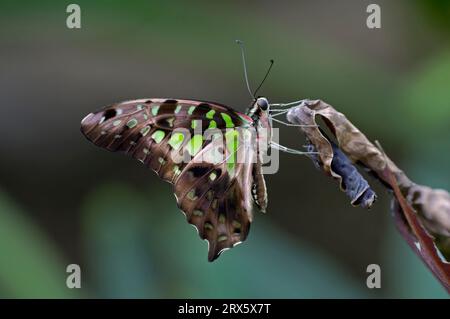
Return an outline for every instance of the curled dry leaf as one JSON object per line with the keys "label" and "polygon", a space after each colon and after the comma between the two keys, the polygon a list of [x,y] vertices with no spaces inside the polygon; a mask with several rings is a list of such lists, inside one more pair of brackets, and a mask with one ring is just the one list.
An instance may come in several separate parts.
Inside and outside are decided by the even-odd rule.
{"label": "curled dry leaf", "polygon": [[[446,191],[415,184],[391,161],[381,149],[377,147],[341,113],[337,111],[331,106],[320,100],[305,100],[300,104],[292,108],[287,114],[287,120],[294,124],[309,125],[301,128],[311,143],[310,149],[316,149],[319,153],[316,161],[325,172],[345,183],[347,177],[353,174],[352,169],[348,164],[344,164],[345,170],[338,169],[339,164],[344,157],[340,154],[340,150],[354,163],[361,163],[378,177],[388,189],[393,190],[394,195],[393,214],[396,225],[402,235],[412,248],[421,258],[446,289],[450,292],[450,194]],[[317,115],[322,118],[337,140],[338,146],[333,146],[333,144],[316,124]]]}
{"label": "curled dry leaf", "polygon": [[[359,205],[364,208],[370,208],[376,199],[377,197],[367,181],[358,171],[348,158],[339,148],[336,144],[330,141],[333,152],[333,156],[331,164],[331,168],[334,177],[336,175],[340,183],[340,187],[351,200],[351,203],[354,207]],[[317,168],[321,168],[322,164],[317,155],[313,153],[310,157]],[[307,146],[308,151],[315,152],[316,148],[310,142]]]}
{"label": "curled dry leaf", "polygon": [[[353,163],[358,162],[375,172],[382,172],[387,164],[398,180],[401,188],[410,187],[412,183],[401,170],[396,167],[394,163],[384,157],[383,153],[371,142],[367,138],[364,134],[345,117],[345,115],[337,111],[330,105],[320,100],[304,100],[301,105],[293,108],[287,113],[287,118],[291,123],[305,125],[317,125],[316,117],[320,115],[336,138],[340,149],[346,154]],[[333,152],[330,142],[318,127],[302,127],[301,129],[320,153],[319,155],[322,162],[324,171],[334,176],[334,173],[331,167],[333,156]]]}
{"label": "curled dry leaf", "polygon": [[331,142],[334,156],[331,165],[332,170],[338,174],[341,178],[340,185],[341,187],[351,199],[351,204],[355,206],[361,205],[364,208],[370,208],[376,199],[377,197],[367,181],[359,172],[349,159],[339,148],[336,144],[332,143]]}
{"label": "curled dry leaf", "polygon": [[[309,141],[308,151],[319,151],[318,156],[312,157],[314,163],[321,168],[327,173],[339,181],[340,187],[351,199],[351,204],[355,206],[360,205],[365,208],[370,208],[376,199],[376,194],[370,187],[370,185],[358,171],[346,154],[340,149],[341,143],[339,146],[332,142],[320,128],[316,126],[315,115],[322,115],[327,121],[327,117],[320,114],[330,106],[319,100],[313,101],[309,101],[305,100],[300,107],[293,108],[288,113],[287,117],[290,122],[297,124],[308,125],[302,128]],[[346,118],[341,114],[336,112],[340,118]],[[348,132],[354,132],[358,130],[354,128]],[[335,133],[334,126],[329,127]],[[352,140],[344,136],[348,141]]]}

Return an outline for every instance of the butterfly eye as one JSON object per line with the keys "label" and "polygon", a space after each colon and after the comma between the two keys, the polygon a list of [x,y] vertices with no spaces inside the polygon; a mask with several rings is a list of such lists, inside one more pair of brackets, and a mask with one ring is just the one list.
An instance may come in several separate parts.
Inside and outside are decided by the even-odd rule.
{"label": "butterfly eye", "polygon": [[257,104],[261,110],[266,111],[268,108],[269,104],[267,99],[265,98],[258,98],[257,103]]}

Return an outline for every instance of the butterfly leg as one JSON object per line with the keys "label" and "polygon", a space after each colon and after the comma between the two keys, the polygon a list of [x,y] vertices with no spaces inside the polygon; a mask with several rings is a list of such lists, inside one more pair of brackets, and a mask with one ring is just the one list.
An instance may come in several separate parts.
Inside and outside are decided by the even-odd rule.
{"label": "butterfly leg", "polygon": [[289,112],[290,109],[271,109],[270,112],[270,116],[271,118],[277,116],[284,114],[288,112]]}
{"label": "butterfly leg", "polygon": [[279,107],[283,108],[288,107],[288,108],[300,105],[306,100],[299,100],[297,101],[286,103],[280,103],[270,104],[270,107]]}
{"label": "butterfly leg", "polygon": [[272,141],[270,144],[271,147],[278,150],[288,153],[292,154],[301,155],[319,154],[319,152],[307,152],[294,149],[286,147],[277,143]]}
{"label": "butterfly leg", "polygon": [[272,117],[270,119],[273,121],[280,123],[286,126],[293,127],[318,127],[318,125],[310,125],[294,124],[290,123],[282,121],[283,120],[276,119]]}
{"label": "butterfly leg", "polygon": [[[270,116],[273,117],[281,115],[286,113],[290,111],[293,107],[299,106],[306,100],[299,100],[301,101],[297,101],[285,104],[271,104],[270,107],[271,107],[269,113],[270,111]],[[273,107],[280,107],[278,108],[271,108]]]}

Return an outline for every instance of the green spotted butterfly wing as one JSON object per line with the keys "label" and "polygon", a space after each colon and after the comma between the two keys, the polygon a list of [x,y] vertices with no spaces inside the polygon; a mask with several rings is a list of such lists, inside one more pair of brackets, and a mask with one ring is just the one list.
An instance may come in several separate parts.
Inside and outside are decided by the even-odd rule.
{"label": "green spotted butterfly wing", "polygon": [[[228,131],[225,135],[225,144],[221,140],[215,141],[214,139],[199,152],[198,157],[202,157],[202,162],[197,162],[195,158],[186,166],[175,184],[175,193],[179,206],[186,214],[189,223],[195,225],[201,238],[207,240],[209,244],[208,260],[212,261],[218,257],[221,252],[238,244],[245,240],[248,234],[252,217],[252,202],[251,189],[253,180],[251,159],[254,153],[252,145],[245,140],[244,130],[234,129]],[[219,154],[219,158],[214,154]]]}
{"label": "green spotted butterfly wing", "polygon": [[201,238],[207,240],[209,244],[208,260],[212,261],[218,257],[221,252],[238,244],[246,239],[252,219],[252,198],[263,211],[265,206],[257,201],[257,194],[266,194],[265,186],[260,167],[260,162],[251,159],[256,156],[251,137],[256,133],[252,119],[225,106],[215,103],[187,100],[159,99],[146,100],[142,99],[115,104],[100,111],[90,114],[83,119],[81,129],[84,135],[97,146],[110,150],[129,154],[157,173],[159,177],[173,184],[178,206],[186,215],[187,221],[196,227]]}

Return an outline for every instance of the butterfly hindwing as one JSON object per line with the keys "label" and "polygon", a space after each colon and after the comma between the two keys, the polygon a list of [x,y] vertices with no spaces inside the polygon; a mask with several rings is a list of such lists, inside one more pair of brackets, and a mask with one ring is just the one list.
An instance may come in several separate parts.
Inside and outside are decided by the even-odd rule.
{"label": "butterfly hindwing", "polygon": [[222,251],[231,248],[245,240],[248,234],[252,217],[252,201],[251,192],[253,164],[252,158],[254,154],[253,147],[243,136],[249,129],[232,129],[212,141],[188,163],[175,184],[175,193],[179,207],[185,212],[187,220],[197,228],[200,237],[207,240],[209,245],[208,260],[212,261],[218,257]]}

